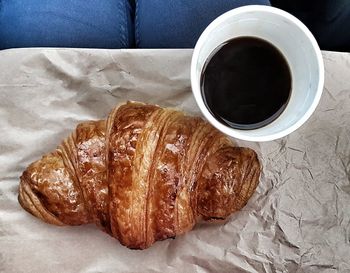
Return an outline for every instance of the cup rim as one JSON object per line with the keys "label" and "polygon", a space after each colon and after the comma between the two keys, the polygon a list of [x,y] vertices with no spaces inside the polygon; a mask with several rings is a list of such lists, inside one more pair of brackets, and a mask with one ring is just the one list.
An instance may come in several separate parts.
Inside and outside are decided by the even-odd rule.
{"label": "cup rim", "polygon": [[[296,130],[308,120],[315,110],[321,98],[324,84],[324,65],[321,51],[316,40],[308,28],[298,19],[289,13],[280,9],[274,7],[258,5],[248,5],[231,10],[223,14],[210,23],[200,36],[195,46],[192,57],[191,64],[191,82],[192,92],[195,98],[197,104],[205,118],[216,128],[220,131],[231,137],[242,140],[258,142],[272,141],[283,137],[291,133]],[[244,13],[248,13],[250,12],[257,12],[270,13],[281,16],[288,20],[298,27],[305,35],[308,39],[315,53],[317,59],[319,80],[317,85],[317,89],[311,105],[305,112],[299,120],[289,127],[276,133],[260,136],[250,135],[246,132],[254,132],[260,129],[244,130],[231,128],[217,120],[210,112],[205,105],[201,92],[200,84],[196,76],[196,68],[200,50],[212,31],[224,22],[234,16]]]}

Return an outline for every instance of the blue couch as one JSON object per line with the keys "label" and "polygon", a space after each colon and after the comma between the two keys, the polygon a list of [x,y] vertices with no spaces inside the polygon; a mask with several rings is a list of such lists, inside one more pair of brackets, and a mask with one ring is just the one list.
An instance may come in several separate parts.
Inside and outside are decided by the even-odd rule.
{"label": "blue couch", "polygon": [[[65,47],[114,48],[192,48],[200,34],[211,21],[224,12],[237,7],[251,4],[270,5],[270,0],[0,0],[0,49],[19,47],[36,47],[40,46]],[[350,25],[350,0],[271,0],[271,5],[287,10],[301,19],[312,31],[323,49],[350,51],[350,34],[347,30]]]}
{"label": "blue couch", "polygon": [[269,0],[139,0],[135,2],[126,0],[0,0],[0,49],[19,47],[42,47],[46,46],[57,47],[119,48],[141,47],[146,48],[168,48],[193,47],[200,34],[211,21],[221,14],[235,7],[250,4],[269,4]]}

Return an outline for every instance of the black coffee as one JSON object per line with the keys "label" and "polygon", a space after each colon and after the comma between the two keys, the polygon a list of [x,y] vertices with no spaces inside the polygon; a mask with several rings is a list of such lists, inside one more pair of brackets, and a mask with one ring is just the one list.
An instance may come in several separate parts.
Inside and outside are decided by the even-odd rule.
{"label": "black coffee", "polygon": [[290,69],[286,60],[282,54],[275,46],[264,40],[253,37],[242,37],[233,39],[219,46],[213,53],[205,65],[201,77],[201,82],[202,94],[209,110],[221,122],[237,129],[254,129],[262,127],[273,121],[282,113],[286,106],[290,96],[292,81]]}

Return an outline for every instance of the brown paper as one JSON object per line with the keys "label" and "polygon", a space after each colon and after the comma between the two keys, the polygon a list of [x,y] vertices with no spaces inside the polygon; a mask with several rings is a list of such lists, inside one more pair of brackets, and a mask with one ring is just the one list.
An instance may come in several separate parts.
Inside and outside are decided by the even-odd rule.
{"label": "brown paper", "polygon": [[192,231],[175,239],[158,242],[149,249],[141,251],[127,249],[92,225],[73,227],[58,227],[46,224],[30,215],[21,208],[17,200],[19,177],[27,165],[53,149],[81,120],[105,118],[114,105],[125,100],[136,100],[176,107],[192,113],[200,113],[190,92],[189,71],[192,50],[85,50],[63,49],[17,49],[0,52],[0,272],[27,272],[185,272],[350,272],[350,54],[323,52],[326,74],[325,88],[321,102],[312,118],[294,134],[276,141],[265,143],[248,143],[239,141],[240,145],[249,146],[257,150],[260,155],[264,170],[259,187],[245,208],[231,217],[229,222],[223,225],[201,224]]}

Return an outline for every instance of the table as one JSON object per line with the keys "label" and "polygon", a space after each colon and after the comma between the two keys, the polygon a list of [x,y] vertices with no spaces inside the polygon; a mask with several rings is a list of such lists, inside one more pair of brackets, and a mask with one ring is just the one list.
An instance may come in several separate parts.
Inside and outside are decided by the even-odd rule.
{"label": "table", "polygon": [[253,147],[260,156],[264,170],[258,189],[244,209],[231,217],[229,222],[223,225],[200,224],[192,231],[175,239],[158,242],[148,250],[134,251],[121,246],[116,240],[101,232],[92,225],[76,227],[57,227],[46,224],[26,213],[17,203],[18,178],[28,164],[54,148],[82,120],[104,118],[116,103],[127,100],[140,100],[167,106],[177,107],[194,114],[200,114],[190,91],[189,71],[192,50],[100,50],[78,49],[33,49],[0,50],[0,272],[205,272],[350,272],[350,53],[323,52],[326,73],[323,97],[314,115],[298,130],[285,138],[271,142],[261,143],[236,142],[240,145]]}

